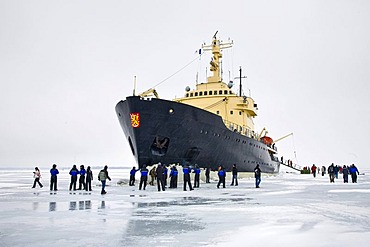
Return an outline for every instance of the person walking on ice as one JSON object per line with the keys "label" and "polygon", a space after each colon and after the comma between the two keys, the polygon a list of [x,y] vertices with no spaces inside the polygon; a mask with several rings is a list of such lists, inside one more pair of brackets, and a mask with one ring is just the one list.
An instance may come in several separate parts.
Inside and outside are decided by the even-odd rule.
{"label": "person walking on ice", "polygon": [[255,176],[255,182],[256,188],[260,188],[259,185],[261,181],[261,171],[259,167],[259,165],[258,163],[254,170]]}
{"label": "person walking on ice", "polygon": [[37,182],[40,187],[41,189],[43,186],[40,181],[41,175],[40,171],[38,167],[35,167],[35,171],[33,172],[35,180],[34,178],[34,182],[32,188],[35,188],[36,186],[36,184]]}
{"label": "person walking on ice", "polygon": [[98,179],[102,184],[102,188],[101,193],[102,195],[108,193],[105,190],[106,183],[106,179],[110,179],[108,180],[111,181],[111,178],[109,177],[107,169],[108,169],[108,166],[105,166],[104,169],[103,169],[99,172]]}

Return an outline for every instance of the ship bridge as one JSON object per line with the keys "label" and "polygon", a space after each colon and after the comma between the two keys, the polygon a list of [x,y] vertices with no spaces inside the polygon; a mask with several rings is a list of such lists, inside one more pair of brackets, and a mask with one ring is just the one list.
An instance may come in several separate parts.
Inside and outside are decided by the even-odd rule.
{"label": "ship bridge", "polygon": [[251,97],[243,96],[239,96],[231,90],[233,84],[231,83],[227,84],[223,82],[220,73],[220,64],[222,56],[222,50],[232,47],[233,42],[228,42],[224,43],[217,39],[215,34],[211,45],[203,45],[202,48],[205,51],[212,51],[213,56],[210,62],[210,71],[214,73],[206,79],[208,80],[203,83],[197,84],[195,89],[187,88],[184,97],[175,99],[174,101],[186,104],[206,110],[220,116],[228,128],[231,126],[239,126],[235,130],[242,134],[256,139],[254,132],[254,125],[253,118],[257,116],[257,105]]}

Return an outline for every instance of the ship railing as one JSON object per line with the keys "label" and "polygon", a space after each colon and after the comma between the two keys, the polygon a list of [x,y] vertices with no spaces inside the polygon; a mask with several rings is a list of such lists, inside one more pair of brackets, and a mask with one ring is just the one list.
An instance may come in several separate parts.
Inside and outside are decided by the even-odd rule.
{"label": "ship railing", "polygon": [[244,135],[253,139],[256,139],[257,141],[257,135],[254,131],[249,129],[249,128],[244,127],[237,124],[229,121],[227,120],[223,120],[224,123],[226,127],[230,130],[234,132],[236,132],[242,135]]}
{"label": "ship railing", "polygon": [[[251,138],[259,141],[263,143],[264,143],[263,141],[259,140],[258,139],[258,134],[252,130],[249,130],[251,129],[239,125],[235,123],[231,122],[227,120],[223,120],[224,123],[228,129],[234,132],[236,132],[242,135],[244,135]],[[267,146],[276,152],[277,152],[277,148],[276,148],[275,144],[267,144]]]}

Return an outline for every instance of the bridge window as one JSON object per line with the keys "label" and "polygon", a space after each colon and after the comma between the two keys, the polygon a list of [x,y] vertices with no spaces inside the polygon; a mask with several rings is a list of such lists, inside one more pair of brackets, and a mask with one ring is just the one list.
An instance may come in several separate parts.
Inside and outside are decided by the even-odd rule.
{"label": "bridge window", "polygon": [[190,93],[190,97],[193,97],[193,93]]}
{"label": "bridge window", "polygon": [[222,90],[219,90],[219,95],[222,95]]}
{"label": "bridge window", "polygon": [[209,91],[209,95],[212,95],[212,91]]}
{"label": "bridge window", "polygon": [[224,94],[227,95],[228,93],[228,91],[226,90],[224,90]]}
{"label": "bridge window", "polygon": [[203,94],[203,92],[199,92],[199,96],[202,96]]}
{"label": "bridge window", "polygon": [[198,92],[195,92],[195,96],[198,96]]}
{"label": "bridge window", "polygon": [[214,90],[214,95],[217,95],[217,90]]}
{"label": "bridge window", "polygon": [[186,93],[186,97],[189,97],[189,93]]}
{"label": "bridge window", "polygon": [[204,96],[206,96],[208,92],[206,91],[204,91]]}

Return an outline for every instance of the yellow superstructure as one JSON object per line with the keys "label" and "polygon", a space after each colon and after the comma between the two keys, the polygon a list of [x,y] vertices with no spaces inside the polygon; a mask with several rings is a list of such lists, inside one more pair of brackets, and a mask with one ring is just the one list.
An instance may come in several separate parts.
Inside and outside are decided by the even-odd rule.
{"label": "yellow superstructure", "polygon": [[222,117],[226,126],[230,129],[253,138],[258,138],[254,131],[254,126],[253,119],[257,114],[257,106],[251,97],[243,96],[239,96],[231,90],[232,84],[227,84],[223,82],[220,73],[220,60],[222,56],[221,50],[232,47],[232,42],[223,43],[217,39],[215,34],[211,45],[203,45],[202,49],[206,51],[211,51],[213,55],[210,64],[210,70],[214,73],[207,78],[207,82],[198,84],[194,90],[187,90],[184,97],[175,99],[174,101],[190,105],[209,111]]}

